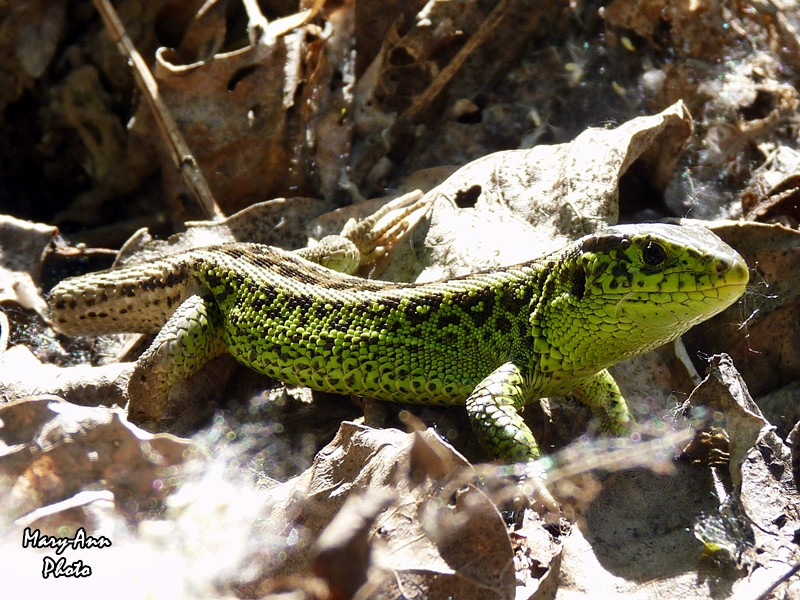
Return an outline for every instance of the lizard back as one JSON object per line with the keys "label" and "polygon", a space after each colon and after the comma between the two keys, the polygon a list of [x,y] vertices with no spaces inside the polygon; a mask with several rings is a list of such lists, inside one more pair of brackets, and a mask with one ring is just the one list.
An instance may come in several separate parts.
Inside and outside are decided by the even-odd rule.
{"label": "lizard back", "polygon": [[529,322],[530,306],[538,300],[537,289],[542,270],[532,264],[496,270],[431,284],[401,284],[365,280],[324,269],[297,256],[269,246],[253,244],[229,244],[193,251],[192,269],[195,278],[209,291],[224,318],[226,347],[240,362],[270,377],[324,391],[363,394],[385,400],[449,404],[464,400],[486,374],[532,344]]}

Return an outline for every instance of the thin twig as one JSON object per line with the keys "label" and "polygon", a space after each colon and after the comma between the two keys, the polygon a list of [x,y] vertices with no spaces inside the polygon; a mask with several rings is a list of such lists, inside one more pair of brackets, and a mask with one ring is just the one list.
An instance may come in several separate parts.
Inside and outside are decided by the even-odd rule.
{"label": "thin twig", "polygon": [[133,70],[137,84],[155,119],[164,138],[172,160],[200,205],[204,213],[209,219],[218,220],[224,218],[224,214],[216,203],[206,180],[203,176],[196,159],[186,143],[159,92],[157,83],[150,70],[128,35],[116,11],[108,0],[92,0],[107,29],[121,52],[127,59]]}
{"label": "thin twig", "polygon": [[793,567],[776,581],[766,590],[762,594],[758,596],[755,600],[766,600],[781,584],[785,583],[800,571],[800,564],[793,566]]}
{"label": "thin twig", "polygon": [[361,182],[377,161],[388,152],[401,134],[411,128],[416,122],[421,114],[439,95],[450,82],[466,61],[491,35],[503,20],[515,0],[501,0],[481,25],[478,31],[473,34],[451,60],[435,77],[430,84],[397,119],[388,129],[385,134],[375,141],[365,152],[358,164],[354,166],[352,179],[357,182]]}
{"label": "thin twig", "polygon": [[267,32],[268,22],[261,11],[256,0],[242,0],[246,12],[248,17],[248,35],[251,45],[257,44],[262,37]]}

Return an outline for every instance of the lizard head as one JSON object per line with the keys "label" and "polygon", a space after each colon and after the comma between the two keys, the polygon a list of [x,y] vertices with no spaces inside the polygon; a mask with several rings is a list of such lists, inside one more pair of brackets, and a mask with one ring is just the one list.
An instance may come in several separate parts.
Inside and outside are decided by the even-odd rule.
{"label": "lizard head", "polygon": [[[747,265],[742,257],[713,233],[702,227],[659,224],[640,224],[615,226],[578,240],[562,254],[558,288],[549,307],[549,342],[564,354],[565,350],[578,362],[582,353],[606,353],[610,364],[674,340],[693,326],[720,312],[735,302],[744,292],[749,276]],[[559,314],[575,315],[578,325],[558,318]],[[586,344],[574,340],[588,340]]]}

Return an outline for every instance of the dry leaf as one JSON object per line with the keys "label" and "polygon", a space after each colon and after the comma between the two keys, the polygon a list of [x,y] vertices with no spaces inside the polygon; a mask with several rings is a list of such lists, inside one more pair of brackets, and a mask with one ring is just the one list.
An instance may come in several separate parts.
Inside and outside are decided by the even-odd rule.
{"label": "dry leaf", "polygon": [[329,587],[337,597],[352,598],[367,580],[367,572],[371,552],[368,543],[368,535],[378,515],[392,503],[392,495],[386,490],[377,491],[372,490],[360,496],[350,496],[343,506],[320,535],[315,545],[313,571],[327,581]]}
{"label": "dry leaf", "polygon": [[25,308],[34,310],[44,318],[47,314],[47,308],[37,289],[36,283],[38,279],[41,258],[44,251],[53,240],[57,232],[56,228],[49,225],[34,223],[7,216],[0,216],[0,303],[5,304],[13,302]]}
{"label": "dry leaf", "polygon": [[694,328],[684,337],[691,356],[697,348],[708,354],[724,352],[730,355],[746,382],[751,394],[756,398],[800,378],[800,330],[795,326],[800,320],[800,287],[796,273],[800,258],[800,233],[778,225],[768,225],[748,222],[722,224],[712,227],[713,231],[743,255],[752,271],[747,291],[741,301],[713,319]]}
{"label": "dry leaf", "polygon": [[199,247],[236,241],[262,243],[281,247],[290,250],[304,247],[308,244],[307,221],[335,208],[332,204],[314,198],[297,197],[293,198],[279,198],[254,204],[220,221],[188,221],[186,231],[172,235],[166,240],[154,239],[146,229],[139,230],[124,245],[120,250],[116,266],[131,265]]}
{"label": "dry leaf", "polygon": [[800,198],[798,198],[798,188],[800,184],[800,153],[787,146],[780,146],[772,152],[767,161],[756,170],[746,189],[741,194],[741,198],[744,218],[764,222],[781,222],[796,229],[800,218]]}
{"label": "dry leaf", "polygon": [[711,358],[706,379],[694,390],[684,406],[687,411],[689,407],[698,408],[707,415],[700,420],[708,419],[716,425],[726,428],[730,441],[730,475],[734,486],[738,487],[741,483],[741,467],[747,455],[756,443],[762,439],[773,427],[766,421],[751,397],[743,380],[734,367],[731,358],[726,355],[716,355]]}
{"label": "dry leaf", "polygon": [[[619,184],[624,174],[631,170],[663,187],[671,175],[680,149],[692,131],[691,119],[682,103],[677,103],[658,115],[636,118],[612,130],[589,129],[570,143],[494,153],[474,161],[459,169],[425,196],[434,200],[429,227],[414,236],[414,251],[422,263],[422,272],[417,274],[416,281],[428,281],[455,276],[494,266],[512,264],[540,256],[600,227],[617,223]],[[397,280],[391,266],[383,276]]]}
{"label": "dry leaf", "polygon": [[97,367],[86,364],[65,367],[41,363],[25,345],[15,345],[0,356],[0,397],[6,402],[40,394],[53,394],[79,406],[124,406],[126,402],[126,393],[127,381],[133,368],[133,363],[114,362]]}
{"label": "dry leaf", "polygon": [[120,514],[137,513],[140,507],[163,500],[170,487],[156,488],[152,483],[164,475],[163,468],[184,462],[189,443],[165,434],[151,435],[126,422],[120,409],[79,407],[52,396],[0,404],[0,478],[5,489],[3,494],[4,514],[8,519],[17,519],[43,507],[66,500],[82,491],[95,490],[100,486],[113,494],[116,509]]}
{"label": "dry leaf", "polygon": [[25,72],[32,78],[38,78],[42,75],[52,59],[63,32],[67,5],[66,0],[32,0],[21,5],[18,17],[16,45],[16,55]]}
{"label": "dry leaf", "polygon": [[[433,479],[415,483],[409,476],[409,457],[416,434],[402,434],[394,429],[376,430],[344,422],[335,440],[319,453],[313,467],[297,478],[271,490],[270,494],[277,502],[272,511],[276,522],[301,522],[310,536],[323,528],[350,495],[368,490],[390,490],[391,505],[381,513],[370,530],[369,542],[374,561],[363,589],[370,590],[370,597],[394,597],[402,590],[415,589],[430,596],[514,598],[515,592],[514,552],[503,520],[494,505],[484,493],[471,486],[442,491]],[[458,470],[469,469],[468,464],[428,430],[422,435],[450,465],[446,474],[448,480],[458,476]],[[547,570],[547,565],[521,563],[527,584]],[[297,556],[288,568],[292,574],[308,570],[308,557]],[[518,539],[519,551],[524,553],[525,542]]]}

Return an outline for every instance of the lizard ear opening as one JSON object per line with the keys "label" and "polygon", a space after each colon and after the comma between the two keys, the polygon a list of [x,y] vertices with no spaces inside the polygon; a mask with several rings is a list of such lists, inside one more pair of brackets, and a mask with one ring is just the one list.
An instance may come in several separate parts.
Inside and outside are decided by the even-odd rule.
{"label": "lizard ear opening", "polygon": [[580,260],[573,276],[571,292],[579,301],[584,297],[586,284],[586,275],[583,263]]}

